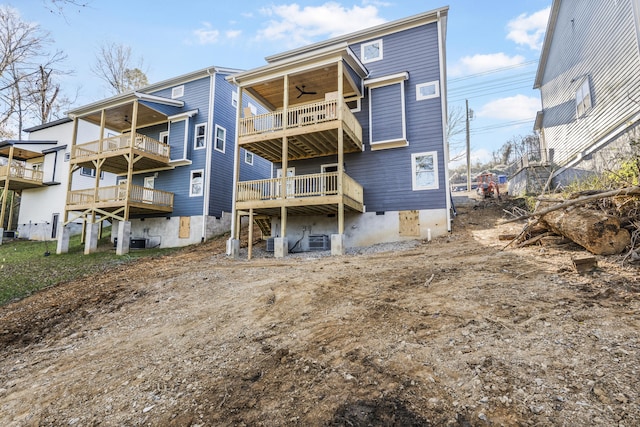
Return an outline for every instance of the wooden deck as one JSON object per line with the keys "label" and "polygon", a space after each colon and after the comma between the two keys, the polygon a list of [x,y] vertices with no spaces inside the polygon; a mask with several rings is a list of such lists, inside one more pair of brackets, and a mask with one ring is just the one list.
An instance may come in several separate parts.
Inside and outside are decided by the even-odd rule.
{"label": "wooden deck", "polygon": [[0,166],[0,187],[5,187],[7,180],[9,183],[9,190],[19,191],[25,189],[43,187],[43,172],[31,169],[19,164],[13,164],[11,165],[6,165]]}
{"label": "wooden deck", "polygon": [[101,170],[113,173],[121,173],[127,171],[129,166],[128,155],[133,154],[133,171],[148,170],[166,167],[170,160],[170,146],[145,135],[136,134],[133,142],[129,134],[120,135],[73,146],[71,153],[71,163],[80,167],[94,168],[93,161],[103,161]]}
{"label": "wooden deck", "polygon": [[359,123],[345,103],[334,100],[324,101],[294,106],[286,110],[280,110],[264,114],[241,118],[239,124],[239,145],[244,148],[261,156],[273,162],[280,162],[282,158],[282,140],[283,136],[288,136],[289,160],[296,160],[337,154],[338,148],[338,132],[340,123],[339,119],[341,115],[344,132],[344,153],[362,152],[362,129]]}
{"label": "wooden deck", "polygon": [[127,196],[127,184],[120,184],[114,186],[100,187],[97,189],[91,188],[80,190],[75,190],[68,193],[66,209],[69,211],[85,211],[90,210],[108,213],[118,212],[129,206],[129,214],[143,214],[164,213],[173,212],[173,204],[174,194],[169,192],[144,187],[136,185],[131,185],[131,193]]}
{"label": "wooden deck", "polygon": [[335,214],[338,210],[338,204],[342,201],[347,211],[363,212],[364,210],[362,186],[346,174],[343,174],[342,183],[342,194],[340,194],[338,183],[338,172],[324,173],[286,177],[285,191],[282,191],[282,178],[276,178],[239,182],[237,188],[236,208],[241,211],[247,211],[252,208],[255,214],[268,215],[279,215],[281,207],[285,206],[291,215]]}

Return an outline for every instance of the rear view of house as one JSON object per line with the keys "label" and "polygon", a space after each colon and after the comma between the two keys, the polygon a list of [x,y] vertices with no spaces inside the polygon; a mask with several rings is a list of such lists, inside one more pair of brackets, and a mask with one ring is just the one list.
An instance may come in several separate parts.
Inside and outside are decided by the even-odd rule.
{"label": "rear view of house", "polygon": [[554,0],[534,86],[540,90],[543,110],[538,113],[536,123],[547,160],[556,167],[554,184],[564,184],[593,172],[614,169],[640,145],[640,90],[640,2],[636,0],[601,1],[593,0],[571,1]]}
{"label": "rear view of house", "polygon": [[274,162],[276,170],[269,179],[251,180],[243,179],[236,163],[233,238],[228,247],[229,254],[238,254],[238,216],[248,215],[252,220],[259,220],[271,234],[275,256],[283,256],[290,251],[329,249],[335,254],[343,254],[344,248],[441,235],[450,229],[450,203],[447,173],[447,152],[445,144],[446,112],[445,34],[448,8],[442,8],[269,57],[265,66],[227,77],[239,87],[241,101],[249,96],[259,102],[266,112],[257,114],[249,109],[238,110],[237,150],[243,149]]}
{"label": "rear view of house", "polygon": [[[69,112],[76,130],[81,121],[96,124],[99,129],[94,138],[87,140],[80,139],[75,129],[70,150],[70,174],[81,168],[94,170],[94,184],[91,188],[75,190],[70,177],[64,213],[62,233],[58,241],[58,253],[68,251],[68,224],[80,218],[87,224],[85,254],[96,250],[100,222],[107,220],[113,223],[112,234],[116,236],[117,254],[127,253],[131,244],[137,247],[173,247],[198,243],[228,230],[231,222],[233,165],[236,111],[241,109],[235,88],[225,80],[226,76],[239,71],[218,67],[211,67],[90,104]],[[240,169],[245,179],[258,179],[269,175],[271,164],[258,156],[247,156]],[[103,172],[118,175],[117,184],[104,186],[99,179]]]}

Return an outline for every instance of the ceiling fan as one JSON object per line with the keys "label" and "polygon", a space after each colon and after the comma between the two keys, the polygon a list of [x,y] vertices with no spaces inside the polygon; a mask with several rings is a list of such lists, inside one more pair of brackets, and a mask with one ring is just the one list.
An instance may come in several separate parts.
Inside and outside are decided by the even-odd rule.
{"label": "ceiling fan", "polygon": [[305,91],[305,85],[300,86],[302,87],[296,86],[295,86],[298,91],[300,92],[297,98],[299,98],[304,95],[314,95],[318,93],[314,91]]}

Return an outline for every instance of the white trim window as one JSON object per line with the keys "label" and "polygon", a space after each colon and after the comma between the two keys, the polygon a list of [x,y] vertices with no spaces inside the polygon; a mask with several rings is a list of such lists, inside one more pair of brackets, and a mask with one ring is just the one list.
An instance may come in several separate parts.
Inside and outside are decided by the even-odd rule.
{"label": "white trim window", "polygon": [[192,170],[190,174],[190,178],[189,197],[198,197],[203,196],[204,192],[204,169],[199,169],[197,170]]}
{"label": "white trim window", "polygon": [[438,169],[437,154],[436,150],[431,152],[413,153],[411,157],[412,175],[412,188],[414,191],[435,189],[439,189],[438,176]]}
{"label": "white trim window", "polygon": [[592,107],[591,94],[589,80],[588,76],[580,86],[576,92],[576,113],[578,118],[584,116],[588,110]]}
{"label": "white trim window", "polygon": [[184,96],[184,85],[180,85],[182,86],[173,87],[171,93],[171,98],[174,99],[179,98]]}
{"label": "white trim window", "polygon": [[246,164],[253,165],[254,160],[254,156],[253,153],[250,152],[245,150],[245,153],[244,160]]}
{"label": "white trim window", "polygon": [[416,85],[416,101],[426,100],[428,99],[437,98],[440,96],[439,91],[439,81],[431,81],[433,82],[422,83]]}
{"label": "white trim window", "polygon": [[405,82],[409,76],[408,71],[367,80],[364,83],[369,92],[369,122],[370,146],[373,151],[377,150],[402,147],[408,146],[406,127],[405,88]]}
{"label": "white trim window", "polygon": [[236,108],[238,107],[238,103],[239,97],[237,89],[236,91],[233,91],[232,94],[231,103],[232,107]]}
{"label": "white trim window", "polygon": [[378,39],[370,42],[364,43],[361,46],[361,57],[362,63],[368,63],[384,59],[383,58],[383,43],[382,39]]}
{"label": "white trim window", "polygon": [[206,148],[206,123],[195,124],[194,148],[196,150],[202,149]]}
{"label": "white trim window", "polygon": [[[95,178],[96,176],[96,169],[85,167],[81,167],[80,170],[80,175]],[[102,171],[101,170],[100,179],[104,179],[104,172]]]}
{"label": "white trim window", "polygon": [[169,132],[167,131],[163,131],[159,133],[159,140],[161,143],[168,144],[169,142]]}
{"label": "white trim window", "polygon": [[215,150],[219,151],[223,153],[225,152],[226,140],[226,129],[216,124],[215,129],[215,141],[214,146]]}

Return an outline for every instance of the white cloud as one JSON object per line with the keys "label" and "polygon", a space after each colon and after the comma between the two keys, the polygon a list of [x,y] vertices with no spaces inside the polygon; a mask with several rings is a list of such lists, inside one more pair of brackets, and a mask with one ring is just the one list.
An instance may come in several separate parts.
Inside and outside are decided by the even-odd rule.
{"label": "white cloud", "polygon": [[462,58],[453,66],[449,70],[450,77],[456,77],[480,73],[501,68],[517,65],[525,62],[525,57],[520,55],[510,56],[501,52],[500,53],[486,54],[478,54],[471,56],[466,56]]}
{"label": "white cloud", "polygon": [[225,34],[228,39],[234,39],[239,37],[242,33],[242,31],[240,30],[227,30]]}
{"label": "white cloud", "polygon": [[355,6],[347,8],[336,2],[331,1],[319,6],[309,6],[301,7],[296,3],[270,6],[259,10],[263,15],[271,17],[266,26],[258,32],[258,38],[273,41],[279,41],[286,40],[288,46],[297,46],[310,43],[318,36],[333,37],[384,23],[384,19],[378,16],[378,9],[375,5]]}
{"label": "white cloud", "polygon": [[515,96],[498,99],[490,102],[482,106],[475,114],[479,117],[489,118],[513,121],[524,120],[528,119],[533,120],[540,109],[540,100],[536,97],[530,97],[520,94]]}
{"label": "white cloud", "polygon": [[210,44],[215,44],[218,40],[220,35],[220,31],[212,28],[211,24],[207,22],[204,22],[202,27],[198,29],[193,31],[193,32],[197,39],[198,43],[203,45]]}
{"label": "white cloud", "polygon": [[535,50],[541,49],[544,36],[550,11],[550,6],[531,15],[523,14],[508,22],[507,27],[508,30],[507,39],[514,41],[517,45],[523,45]]}

